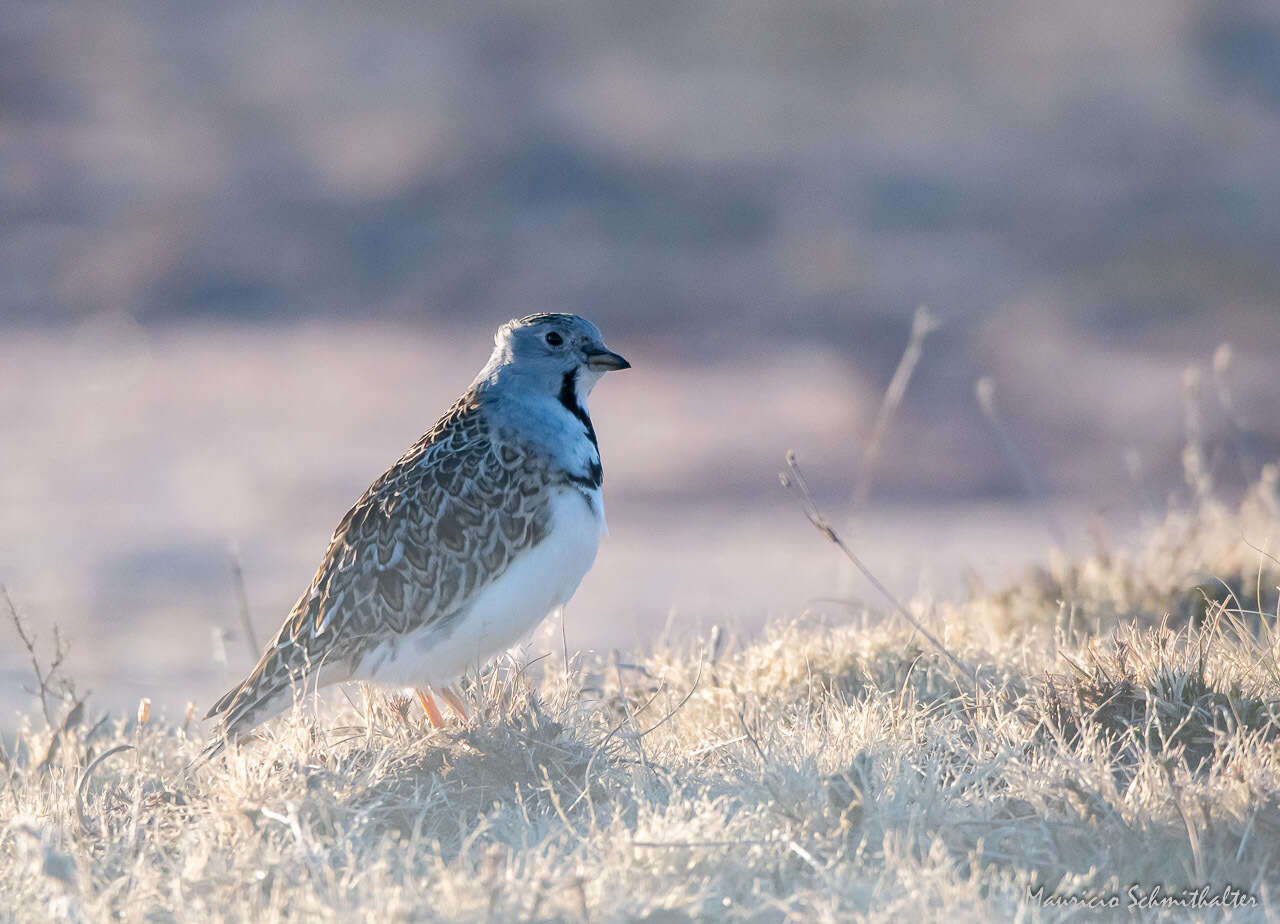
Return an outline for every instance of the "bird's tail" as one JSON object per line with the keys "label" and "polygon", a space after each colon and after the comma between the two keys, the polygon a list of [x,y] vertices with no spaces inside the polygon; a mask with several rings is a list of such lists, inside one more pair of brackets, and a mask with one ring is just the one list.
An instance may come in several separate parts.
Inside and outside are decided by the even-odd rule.
{"label": "bird's tail", "polygon": [[224,751],[227,745],[245,738],[261,723],[283,711],[293,702],[294,681],[306,675],[307,671],[290,671],[279,649],[273,646],[262,657],[247,677],[221,697],[205,715],[205,719],[218,718],[218,727],[215,739],[205,748],[195,764],[203,764]]}

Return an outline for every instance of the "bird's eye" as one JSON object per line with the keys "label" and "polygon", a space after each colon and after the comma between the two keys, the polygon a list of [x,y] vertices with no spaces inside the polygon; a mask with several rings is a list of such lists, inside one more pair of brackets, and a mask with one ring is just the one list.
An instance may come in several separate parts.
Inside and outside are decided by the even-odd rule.
{"label": "bird's eye", "polygon": [[563,344],[563,337],[557,332],[553,331],[546,334],[545,339],[546,343],[552,346],[559,346]]}

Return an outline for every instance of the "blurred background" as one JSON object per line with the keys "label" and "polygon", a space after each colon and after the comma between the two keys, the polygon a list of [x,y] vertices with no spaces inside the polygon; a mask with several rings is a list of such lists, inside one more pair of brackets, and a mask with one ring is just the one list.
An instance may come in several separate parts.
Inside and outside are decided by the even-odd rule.
{"label": "blurred background", "polygon": [[[70,672],[109,705],[149,696],[172,713],[208,701],[249,666],[232,563],[238,559],[257,636],[269,637],[309,579],[344,509],[471,380],[502,320],[542,310],[588,315],[636,368],[601,384],[592,407],[604,452],[611,535],[566,617],[571,646],[643,645],[664,629],[751,629],[823,605],[839,620],[864,593],[777,485],[784,451],[796,448],[821,500],[899,593],[954,594],[1045,558],[1052,544],[1086,545],[1102,524],[1120,539],[1179,491],[1187,426],[1204,434],[1212,477],[1229,493],[1280,454],[1280,159],[1280,7],[1262,0],[1082,0],[1067,4],[980,0],[800,0],[399,3],[83,3],[6,0],[0,17],[0,581],[46,644],[56,623],[71,643]],[[874,417],[921,303],[940,319],[887,433],[868,501],[852,517],[849,502]],[[0,726],[25,705],[26,656],[7,627],[0,651]],[[973,397],[978,378],[990,376],[1005,437],[997,437]],[[1036,501],[1005,438],[1046,497]]]}

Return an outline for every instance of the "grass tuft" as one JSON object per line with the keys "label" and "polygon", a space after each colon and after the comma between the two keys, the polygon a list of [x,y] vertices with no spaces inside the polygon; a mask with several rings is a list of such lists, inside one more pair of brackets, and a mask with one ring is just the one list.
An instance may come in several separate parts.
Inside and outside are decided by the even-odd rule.
{"label": "grass tuft", "polygon": [[501,663],[464,687],[473,719],[436,732],[401,698],[371,693],[340,708],[298,709],[206,766],[187,772],[204,741],[197,726],[151,714],[100,715],[35,654],[37,704],[0,762],[0,879],[4,920],[557,920],[899,920],[908,916],[1057,921],[1065,912],[1034,897],[1231,886],[1271,913],[1280,839],[1280,710],[1276,598],[1280,564],[1263,551],[1276,520],[1274,472],[1235,507],[1205,501],[1170,516],[1133,547],[1055,564],[1001,591],[943,607],[926,623],[937,645],[887,613],[868,628],[778,622],[756,640],[677,639],[645,652],[581,658],[540,676]]}

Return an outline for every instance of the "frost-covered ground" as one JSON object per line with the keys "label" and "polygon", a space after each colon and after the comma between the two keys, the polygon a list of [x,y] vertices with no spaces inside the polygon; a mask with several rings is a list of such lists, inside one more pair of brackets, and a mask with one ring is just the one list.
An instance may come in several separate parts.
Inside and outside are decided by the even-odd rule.
{"label": "frost-covered ground", "polygon": [[1270,534],[1280,516],[1273,465],[1238,510],[1204,495],[1125,548],[1108,546],[926,618],[954,663],[896,620],[871,629],[781,620],[754,642],[684,632],[616,656],[543,660],[526,671],[507,662],[466,684],[472,720],[429,731],[410,700],[360,697],[270,724],[263,738],[191,771],[203,734],[189,719],[103,712],[53,676],[44,710],[35,709],[5,754],[0,870],[7,916],[14,920],[754,920],[1064,920],[1082,913],[1069,903],[1116,902],[1116,916],[1158,920],[1220,920],[1224,901],[1238,920],[1273,920],[1280,804],[1277,560],[1244,542]]}

